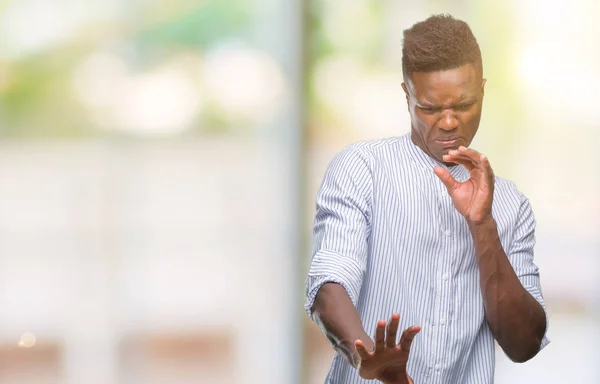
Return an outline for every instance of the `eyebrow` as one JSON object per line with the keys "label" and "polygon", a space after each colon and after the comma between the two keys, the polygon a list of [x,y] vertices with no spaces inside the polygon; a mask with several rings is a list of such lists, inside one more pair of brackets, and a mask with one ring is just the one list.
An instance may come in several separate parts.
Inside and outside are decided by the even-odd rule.
{"label": "eyebrow", "polygon": [[[424,101],[416,100],[416,105],[421,108],[430,109],[441,109],[442,107],[443,106]],[[453,105],[452,106],[452,107],[463,106],[473,104],[477,101],[476,98],[472,97],[467,97],[469,98],[461,98],[459,102]]]}

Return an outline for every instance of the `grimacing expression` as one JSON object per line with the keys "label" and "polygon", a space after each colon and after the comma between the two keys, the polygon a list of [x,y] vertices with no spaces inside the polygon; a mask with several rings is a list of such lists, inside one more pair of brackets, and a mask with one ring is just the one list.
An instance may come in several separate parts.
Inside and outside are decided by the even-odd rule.
{"label": "grimacing expression", "polygon": [[484,88],[486,80],[482,78],[481,70],[472,64],[466,64],[460,67],[448,70],[429,72],[414,72],[402,86],[406,94],[408,108],[411,118],[413,142],[425,152],[440,162],[444,162],[442,156],[447,154],[449,150],[456,149],[460,146],[468,147],[477,132],[481,117]]}

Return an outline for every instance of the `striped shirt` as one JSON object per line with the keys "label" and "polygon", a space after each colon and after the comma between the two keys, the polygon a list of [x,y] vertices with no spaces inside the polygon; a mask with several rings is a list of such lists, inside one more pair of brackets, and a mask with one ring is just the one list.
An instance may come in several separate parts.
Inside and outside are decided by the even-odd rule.
{"label": "striped shirt", "polygon": [[[334,282],[344,287],[357,309],[366,332],[373,337],[378,319],[388,320],[394,312],[400,313],[400,331],[412,325],[420,325],[422,329],[413,342],[407,369],[416,384],[469,384],[494,383],[495,343],[485,317],[475,250],[466,221],[456,210],[445,187],[433,172],[435,165],[443,166],[411,142],[410,133],[400,137],[352,144],[336,155],[330,163],[317,196],[314,229],[314,248],[306,285],[306,310],[309,316],[318,290],[324,283]],[[502,246],[523,286],[546,310],[541,291],[538,269],[533,260],[535,221],[529,201],[512,182],[496,177],[492,212],[496,221]],[[325,382],[329,384],[352,384],[367,383],[343,357],[336,353]],[[446,168],[458,182],[467,180],[470,173],[461,165]],[[550,341],[544,336],[542,348]]]}

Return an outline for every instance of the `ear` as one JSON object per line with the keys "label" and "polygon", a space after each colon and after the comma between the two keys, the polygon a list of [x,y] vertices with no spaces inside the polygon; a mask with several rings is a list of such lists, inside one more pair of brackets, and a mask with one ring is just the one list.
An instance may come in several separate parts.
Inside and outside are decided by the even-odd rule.
{"label": "ear", "polygon": [[408,91],[407,87],[405,82],[404,82],[401,84],[404,91],[406,95],[407,98],[409,94]]}
{"label": "ear", "polygon": [[408,106],[409,102],[409,93],[407,87],[407,86],[404,82],[401,84],[403,89],[404,90],[407,103]]}
{"label": "ear", "polygon": [[487,79],[483,78],[482,81],[481,88],[482,96],[484,95],[485,91],[484,92],[485,88],[485,85],[487,81]]}

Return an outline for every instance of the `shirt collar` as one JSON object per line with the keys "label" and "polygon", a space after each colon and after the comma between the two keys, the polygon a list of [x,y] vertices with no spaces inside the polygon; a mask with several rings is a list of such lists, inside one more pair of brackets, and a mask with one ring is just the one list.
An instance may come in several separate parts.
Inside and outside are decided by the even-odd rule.
{"label": "shirt collar", "polygon": [[469,173],[465,167],[461,165],[451,166],[449,167],[433,158],[422,150],[421,148],[414,144],[411,138],[412,133],[409,133],[404,136],[404,146],[412,160],[416,163],[416,165],[428,171],[432,171],[436,166],[440,166],[448,170],[453,177],[458,181],[466,181],[469,177]]}

